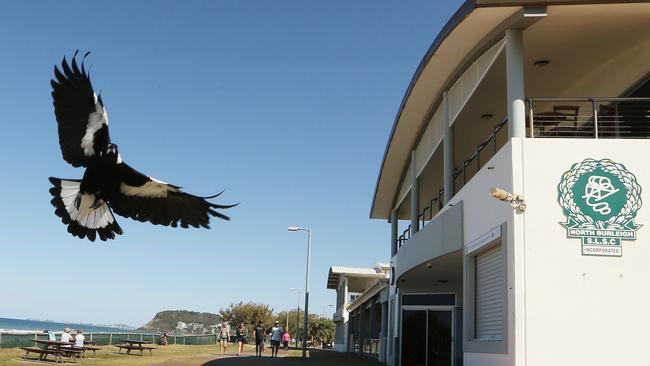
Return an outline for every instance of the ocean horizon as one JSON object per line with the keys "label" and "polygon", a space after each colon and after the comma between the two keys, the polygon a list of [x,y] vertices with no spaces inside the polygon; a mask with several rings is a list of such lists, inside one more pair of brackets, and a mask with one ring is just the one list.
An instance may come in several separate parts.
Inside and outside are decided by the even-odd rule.
{"label": "ocean horizon", "polygon": [[41,331],[45,330],[57,332],[63,331],[66,327],[74,329],[82,329],[86,332],[124,332],[131,331],[135,328],[128,328],[112,326],[107,326],[69,322],[61,322],[41,320],[18,319],[6,318],[0,318],[0,330],[5,331],[17,330],[22,331]]}

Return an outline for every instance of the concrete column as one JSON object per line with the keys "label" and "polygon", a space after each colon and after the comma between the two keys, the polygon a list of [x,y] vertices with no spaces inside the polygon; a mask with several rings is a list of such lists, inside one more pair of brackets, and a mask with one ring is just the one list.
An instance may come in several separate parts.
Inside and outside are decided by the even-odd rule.
{"label": "concrete column", "polygon": [[396,255],[398,248],[398,222],[397,213],[395,209],[393,209],[390,214],[391,232],[391,258]]}
{"label": "concrete column", "polygon": [[416,157],[416,152],[414,149],[411,154],[411,219],[411,235],[413,235],[419,231],[419,222],[418,217],[420,209],[419,206],[419,187],[417,174]]}
{"label": "concrete column", "polygon": [[509,132],[509,137],[525,137],[525,116],[524,63],[522,29],[507,29],[505,33],[506,47],[506,63],[507,85],[508,118]]}
{"label": "concrete column", "polygon": [[342,291],[343,297],[341,315],[343,319],[343,328],[344,334],[343,349],[346,353],[349,349],[348,341],[349,339],[348,335],[349,319],[349,314],[347,310],[348,288],[348,279],[346,275],[343,282]]}
{"label": "concrete column", "polygon": [[386,351],[386,363],[392,366],[394,357],[393,356],[395,351],[393,347],[395,334],[395,315],[391,316],[395,311],[395,297],[393,293],[390,293],[395,291],[391,285],[389,288],[388,315],[387,330],[387,338],[386,345],[387,343]]}
{"label": "concrete column", "polygon": [[386,339],[387,341],[388,325],[388,302],[383,302],[385,303],[381,303],[381,325],[379,341],[379,361],[385,364],[386,360],[387,351],[386,353],[387,344]]}
{"label": "concrete column", "polygon": [[448,91],[444,91],[443,94],[442,108],[443,120],[443,170],[443,201],[445,205],[450,201],[454,193],[454,180],[453,176],[454,172],[454,136],[452,127],[450,125],[449,102],[448,95]]}

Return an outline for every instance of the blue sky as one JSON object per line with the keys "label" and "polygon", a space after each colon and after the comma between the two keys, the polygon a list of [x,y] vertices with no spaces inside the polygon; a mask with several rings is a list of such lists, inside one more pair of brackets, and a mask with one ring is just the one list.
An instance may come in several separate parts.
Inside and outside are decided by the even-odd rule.
{"label": "blue sky", "polygon": [[[331,313],[336,293],[325,288],[329,265],[365,266],[389,259],[389,224],[368,219],[373,191],[388,136],[403,95],[417,65],[435,36],[462,1],[126,1],[4,2],[0,11],[0,44],[4,45],[0,65],[0,154],[3,169],[0,193],[0,266],[3,276],[0,293],[0,317],[31,318],[142,325],[159,310],[180,309],[215,312],[232,302],[249,301],[268,303],[278,311],[297,306],[297,297],[287,289],[305,286],[306,233],[287,232],[287,226],[310,226],[313,230],[312,273],[310,311]],[[80,178],[84,171],[70,167],[61,157],[50,92],[53,65],[77,49],[93,51],[86,64],[92,64],[91,78],[96,91],[100,90],[108,112],[111,135],[125,161],[142,172],[182,187],[190,193],[206,195],[226,189],[219,202],[242,202],[230,211],[232,222],[212,221],[212,230],[182,230],[144,224],[117,217],[126,234],[113,241],[92,243],[71,237],[52,211],[47,177]]]}

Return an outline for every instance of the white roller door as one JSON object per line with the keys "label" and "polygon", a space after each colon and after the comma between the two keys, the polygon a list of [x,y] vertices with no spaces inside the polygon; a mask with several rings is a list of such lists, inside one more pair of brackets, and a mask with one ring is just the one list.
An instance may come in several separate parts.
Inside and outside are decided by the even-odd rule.
{"label": "white roller door", "polygon": [[503,312],[505,289],[503,282],[503,261],[500,244],[482,253],[478,254],[475,259],[475,273],[476,277],[475,288],[475,339],[488,340],[503,340],[504,320]]}

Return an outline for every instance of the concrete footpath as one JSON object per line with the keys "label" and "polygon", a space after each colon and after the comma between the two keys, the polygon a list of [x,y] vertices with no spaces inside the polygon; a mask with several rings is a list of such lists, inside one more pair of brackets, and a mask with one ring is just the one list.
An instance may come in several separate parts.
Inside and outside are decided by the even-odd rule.
{"label": "concrete footpath", "polygon": [[361,357],[349,355],[338,354],[332,351],[314,350],[310,352],[311,357],[304,360],[294,353],[290,354],[281,350],[277,358],[270,357],[270,350],[262,357],[257,357],[251,353],[247,353],[241,356],[212,354],[195,358],[171,360],[154,365],[157,366],[260,366],[264,365],[309,366],[370,366],[381,365],[375,361]]}

